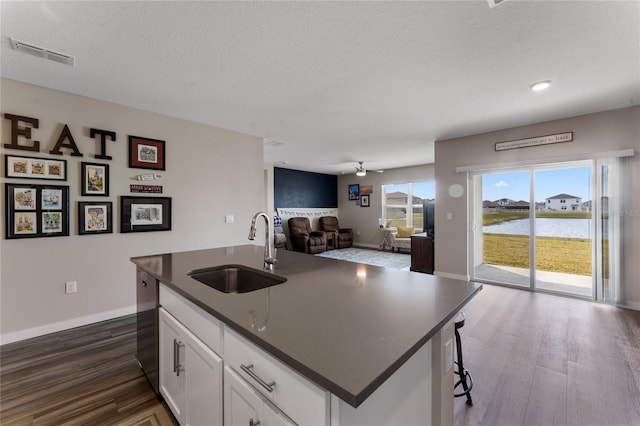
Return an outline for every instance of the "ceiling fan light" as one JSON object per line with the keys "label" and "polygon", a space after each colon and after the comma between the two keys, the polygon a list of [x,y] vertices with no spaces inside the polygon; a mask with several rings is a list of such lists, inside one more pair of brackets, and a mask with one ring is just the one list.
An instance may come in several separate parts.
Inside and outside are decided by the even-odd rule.
{"label": "ceiling fan light", "polygon": [[366,170],[361,169],[356,172],[356,176],[362,177],[366,176]]}

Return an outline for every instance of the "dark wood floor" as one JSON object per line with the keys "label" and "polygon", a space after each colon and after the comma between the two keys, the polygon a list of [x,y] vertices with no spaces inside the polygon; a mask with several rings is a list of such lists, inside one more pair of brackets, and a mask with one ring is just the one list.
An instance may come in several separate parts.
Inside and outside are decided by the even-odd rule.
{"label": "dark wood floor", "polygon": [[[487,285],[465,309],[467,320],[461,331],[465,364],[474,377],[473,407],[466,406],[462,397],[455,400],[455,421],[457,425],[578,425],[589,426],[640,425],[640,312],[519,290]],[[135,360],[135,316],[123,318],[0,347],[0,421],[2,425],[111,425],[158,404]]]}
{"label": "dark wood floor", "polygon": [[592,426],[640,425],[640,312],[567,298],[494,286],[486,286],[464,310],[467,315],[467,321],[461,331],[465,366],[472,374],[474,381],[473,395],[474,407],[465,406],[464,398],[455,399],[455,420],[457,425],[573,425]]}
{"label": "dark wood floor", "polygon": [[7,345],[0,346],[0,424],[5,425],[112,425],[125,420],[140,412],[160,404],[145,379],[134,356],[136,347],[136,316],[133,315]]}

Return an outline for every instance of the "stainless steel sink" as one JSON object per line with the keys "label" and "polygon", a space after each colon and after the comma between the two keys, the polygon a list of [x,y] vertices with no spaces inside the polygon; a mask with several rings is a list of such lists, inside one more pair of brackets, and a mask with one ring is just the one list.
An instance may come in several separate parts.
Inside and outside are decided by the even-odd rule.
{"label": "stainless steel sink", "polygon": [[200,269],[188,272],[187,275],[208,286],[225,293],[245,293],[268,287],[286,282],[286,278],[271,273],[258,270],[241,265],[226,265],[222,266],[214,267]]}

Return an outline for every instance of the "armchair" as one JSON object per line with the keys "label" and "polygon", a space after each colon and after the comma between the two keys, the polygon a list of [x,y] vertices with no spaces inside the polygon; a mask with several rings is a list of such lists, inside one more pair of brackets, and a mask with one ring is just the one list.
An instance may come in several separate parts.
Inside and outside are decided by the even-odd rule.
{"label": "armchair", "polygon": [[312,231],[310,224],[309,219],[305,217],[295,217],[289,219],[288,222],[291,243],[293,250],[306,253],[314,254],[326,251],[327,240],[326,237],[326,233],[322,231]]}
{"label": "armchair", "polygon": [[340,228],[339,226],[337,217],[333,216],[325,216],[319,218],[319,225],[321,230],[327,232],[334,232],[335,234],[334,240],[335,248],[344,248],[352,246],[353,238],[353,232],[351,228]]}

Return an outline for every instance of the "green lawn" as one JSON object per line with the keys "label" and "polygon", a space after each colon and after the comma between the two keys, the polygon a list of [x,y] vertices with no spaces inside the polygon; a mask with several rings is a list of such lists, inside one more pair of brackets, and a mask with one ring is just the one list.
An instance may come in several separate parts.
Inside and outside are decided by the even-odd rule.
{"label": "green lawn", "polygon": [[[590,276],[592,272],[591,260],[592,248],[592,239],[561,238],[547,237],[536,237],[536,269],[540,270]],[[524,268],[529,268],[529,236],[484,233],[483,255],[484,263]]]}

